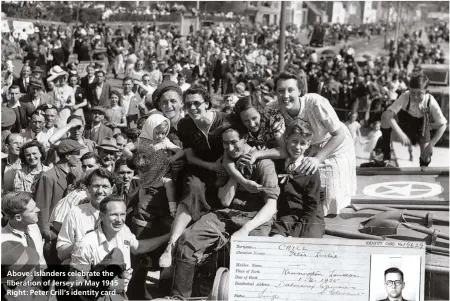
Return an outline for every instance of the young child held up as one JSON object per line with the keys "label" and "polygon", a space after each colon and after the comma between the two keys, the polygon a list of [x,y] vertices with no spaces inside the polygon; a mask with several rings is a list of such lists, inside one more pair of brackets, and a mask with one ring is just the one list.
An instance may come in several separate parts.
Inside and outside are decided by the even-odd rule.
{"label": "young child held up", "polygon": [[161,114],[152,114],[145,122],[136,145],[137,155],[135,159],[135,163],[138,168],[140,183],[139,197],[140,203],[145,200],[153,189],[163,186],[165,187],[169,205],[170,214],[174,217],[177,209],[177,204],[175,196],[175,185],[173,180],[170,175],[170,164],[184,156],[184,151],[179,147],[174,144],[167,138],[170,128],[170,121]]}

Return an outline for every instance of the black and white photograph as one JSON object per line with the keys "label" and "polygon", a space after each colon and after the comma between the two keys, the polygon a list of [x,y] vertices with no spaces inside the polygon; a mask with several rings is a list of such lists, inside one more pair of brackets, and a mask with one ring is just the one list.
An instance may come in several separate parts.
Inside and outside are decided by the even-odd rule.
{"label": "black and white photograph", "polygon": [[[228,300],[231,237],[249,236],[379,241],[398,243],[422,243],[425,250],[424,300],[419,300],[407,260],[391,267],[400,269],[405,278],[397,271],[384,274],[390,267],[381,263],[370,287],[378,286],[376,300],[400,300],[387,294],[404,286],[405,301],[449,300],[449,265],[449,1],[11,1],[1,0],[1,183],[2,301],[141,300]],[[327,288],[317,301],[327,300]]]}
{"label": "black and white photograph", "polygon": [[408,255],[400,256],[396,255],[376,254],[371,255],[370,292],[370,301],[388,301],[392,300],[415,301],[423,301],[420,298],[420,290],[423,289],[421,265],[421,260],[420,256]]}

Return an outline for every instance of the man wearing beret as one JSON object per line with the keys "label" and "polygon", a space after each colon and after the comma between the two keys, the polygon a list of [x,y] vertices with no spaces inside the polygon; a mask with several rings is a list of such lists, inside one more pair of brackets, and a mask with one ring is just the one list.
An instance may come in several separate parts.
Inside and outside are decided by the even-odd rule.
{"label": "man wearing beret", "polygon": [[24,95],[20,98],[20,102],[25,103],[26,103],[34,110],[35,110],[40,106],[46,104],[50,104],[50,100],[47,95],[48,94],[43,93],[44,89],[44,87],[41,80],[35,78],[31,78],[30,81],[30,86],[29,93],[28,93]]}
{"label": "man wearing beret", "polygon": [[76,179],[71,170],[79,165],[80,150],[85,146],[72,139],[63,139],[55,149],[60,160],[51,169],[44,173],[37,182],[36,197],[35,197],[37,206],[40,208],[38,225],[45,241],[44,250],[44,255],[48,264],[51,265],[60,264],[56,250],[56,241],[58,232],[49,221],[49,217],[57,202],[66,195],[68,186],[74,183]]}

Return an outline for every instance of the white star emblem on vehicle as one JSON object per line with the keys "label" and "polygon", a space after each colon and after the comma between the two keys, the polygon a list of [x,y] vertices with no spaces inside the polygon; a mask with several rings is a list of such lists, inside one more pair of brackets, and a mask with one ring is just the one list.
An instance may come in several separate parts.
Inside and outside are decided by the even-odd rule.
{"label": "white star emblem on vehicle", "polygon": [[435,196],[441,193],[443,190],[441,186],[437,184],[433,183],[420,182],[406,181],[400,181],[398,182],[387,182],[372,184],[367,186],[363,189],[363,193],[366,195],[375,197],[379,198],[398,199],[404,198],[413,199],[425,198]]}

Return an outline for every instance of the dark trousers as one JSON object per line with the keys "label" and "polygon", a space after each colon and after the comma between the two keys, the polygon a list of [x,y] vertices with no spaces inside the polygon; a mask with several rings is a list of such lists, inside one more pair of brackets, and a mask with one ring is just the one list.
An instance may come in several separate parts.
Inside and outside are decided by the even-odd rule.
{"label": "dark trousers", "polygon": [[[256,212],[249,213],[231,209],[222,209],[202,216],[200,219],[187,229],[179,239],[177,244],[176,251],[174,271],[174,278],[172,290],[172,295],[179,295],[183,297],[191,297],[192,290],[196,265],[200,264],[216,251],[222,248],[228,241],[229,236],[238,230],[256,215]],[[272,220],[262,225],[250,232],[249,236],[268,236],[271,230],[272,224]]]}
{"label": "dark trousers", "polygon": [[224,94],[224,79],[223,81],[222,77],[215,77],[214,80],[213,87],[214,93],[218,93],[219,85],[221,89],[221,93]]}
{"label": "dark trousers", "polygon": [[[127,289],[127,296],[129,300],[150,300],[156,298],[163,297],[170,292],[157,289],[147,289],[146,284],[146,280],[149,270],[156,271],[161,269],[159,266],[159,258],[165,250],[166,245],[164,245],[159,248],[147,254],[140,254],[132,257],[133,274]],[[173,221],[173,218],[169,216],[148,216],[146,219],[147,225],[143,226],[133,223],[132,231],[135,235],[137,239],[146,239],[160,236],[170,232],[170,228]]]}

